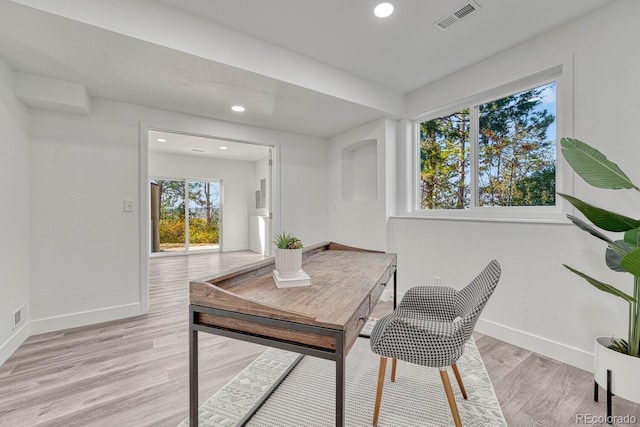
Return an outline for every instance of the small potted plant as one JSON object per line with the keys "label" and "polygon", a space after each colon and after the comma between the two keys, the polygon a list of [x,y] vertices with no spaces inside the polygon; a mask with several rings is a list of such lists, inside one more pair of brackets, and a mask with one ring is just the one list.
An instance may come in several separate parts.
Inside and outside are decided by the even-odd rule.
{"label": "small potted plant", "polygon": [[[594,206],[572,196],[558,193],[578,210],[597,228],[610,232],[624,232],[623,240],[614,240],[581,219],[568,215],[569,219],[578,227],[603,241],[607,244],[605,259],[607,266],[614,271],[629,273],[633,278],[633,292],[629,294],[612,285],[600,281],[564,264],[563,266],[584,279],[590,284],[600,290],[620,298],[628,303],[629,321],[627,339],[607,337],[598,337],[595,341],[595,366],[594,375],[597,383],[603,385],[607,383],[608,369],[613,380],[611,393],[634,402],[640,402],[640,220],[629,217]],[[562,138],[561,142],[562,152],[565,158],[574,171],[589,184],[597,188],[612,189],[629,189],[640,190],[616,164],[610,161],[596,149],[576,139]]]}
{"label": "small potted plant", "polygon": [[302,251],[303,245],[301,240],[292,234],[284,232],[274,235],[274,244],[276,245],[275,262],[275,267],[278,273],[281,278],[289,278],[296,277],[302,266]]}

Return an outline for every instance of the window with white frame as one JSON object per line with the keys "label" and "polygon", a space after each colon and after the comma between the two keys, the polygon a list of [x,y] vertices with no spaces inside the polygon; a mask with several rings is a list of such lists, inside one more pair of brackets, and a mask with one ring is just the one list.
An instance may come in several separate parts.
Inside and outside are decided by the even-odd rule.
{"label": "window with white frame", "polygon": [[558,74],[551,77],[547,74],[544,79],[540,78],[532,82],[530,78],[525,84],[512,85],[506,90],[492,96],[478,97],[469,103],[450,110],[445,114],[440,114],[415,122],[418,155],[417,198],[417,209],[425,211],[446,210],[472,210],[481,208],[535,207],[556,206],[556,158],[557,92]]}

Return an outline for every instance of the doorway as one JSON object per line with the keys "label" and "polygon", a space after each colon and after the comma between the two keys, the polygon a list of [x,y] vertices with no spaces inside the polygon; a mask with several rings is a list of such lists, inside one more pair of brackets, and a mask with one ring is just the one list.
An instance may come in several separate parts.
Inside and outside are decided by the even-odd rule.
{"label": "doorway", "polygon": [[207,251],[230,251],[249,250],[271,256],[272,225],[276,194],[274,174],[275,146],[175,132],[147,129],[148,142],[147,201],[149,207],[148,246],[150,256],[173,255]]}

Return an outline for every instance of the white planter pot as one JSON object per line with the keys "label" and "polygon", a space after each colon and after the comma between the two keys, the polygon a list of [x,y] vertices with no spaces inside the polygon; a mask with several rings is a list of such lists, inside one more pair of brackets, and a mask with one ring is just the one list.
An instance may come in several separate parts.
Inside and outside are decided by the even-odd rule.
{"label": "white planter pot", "polygon": [[631,356],[617,352],[608,348],[611,343],[611,337],[599,337],[595,339],[595,360],[594,377],[596,382],[602,387],[606,388],[607,384],[607,370],[611,370],[611,392],[617,396],[633,402],[640,403],[640,358]]}
{"label": "white planter pot", "polygon": [[295,277],[302,268],[302,249],[282,249],[276,248],[275,259],[275,268],[280,276],[283,278],[288,278]]}

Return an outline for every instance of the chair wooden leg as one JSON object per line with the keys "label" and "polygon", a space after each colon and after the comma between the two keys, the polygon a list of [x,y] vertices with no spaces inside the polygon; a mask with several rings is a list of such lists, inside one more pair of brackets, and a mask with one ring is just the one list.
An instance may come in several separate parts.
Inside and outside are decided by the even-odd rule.
{"label": "chair wooden leg", "polygon": [[464,399],[467,400],[468,397],[460,374],[458,369],[456,363],[452,364],[453,371],[454,373],[458,384]]}
{"label": "chair wooden leg", "polygon": [[398,359],[394,358],[392,360],[392,364],[391,381],[394,382],[395,382],[396,372],[397,360]]}
{"label": "chair wooden leg", "polygon": [[460,417],[458,412],[457,407],[449,379],[446,368],[440,368],[440,374],[451,411],[454,421],[456,427],[462,427]]}
{"label": "chair wooden leg", "polygon": [[377,426],[379,414],[380,407],[385,375],[386,369],[387,359],[381,356],[380,360],[378,380],[374,412],[372,425],[375,427]]}

